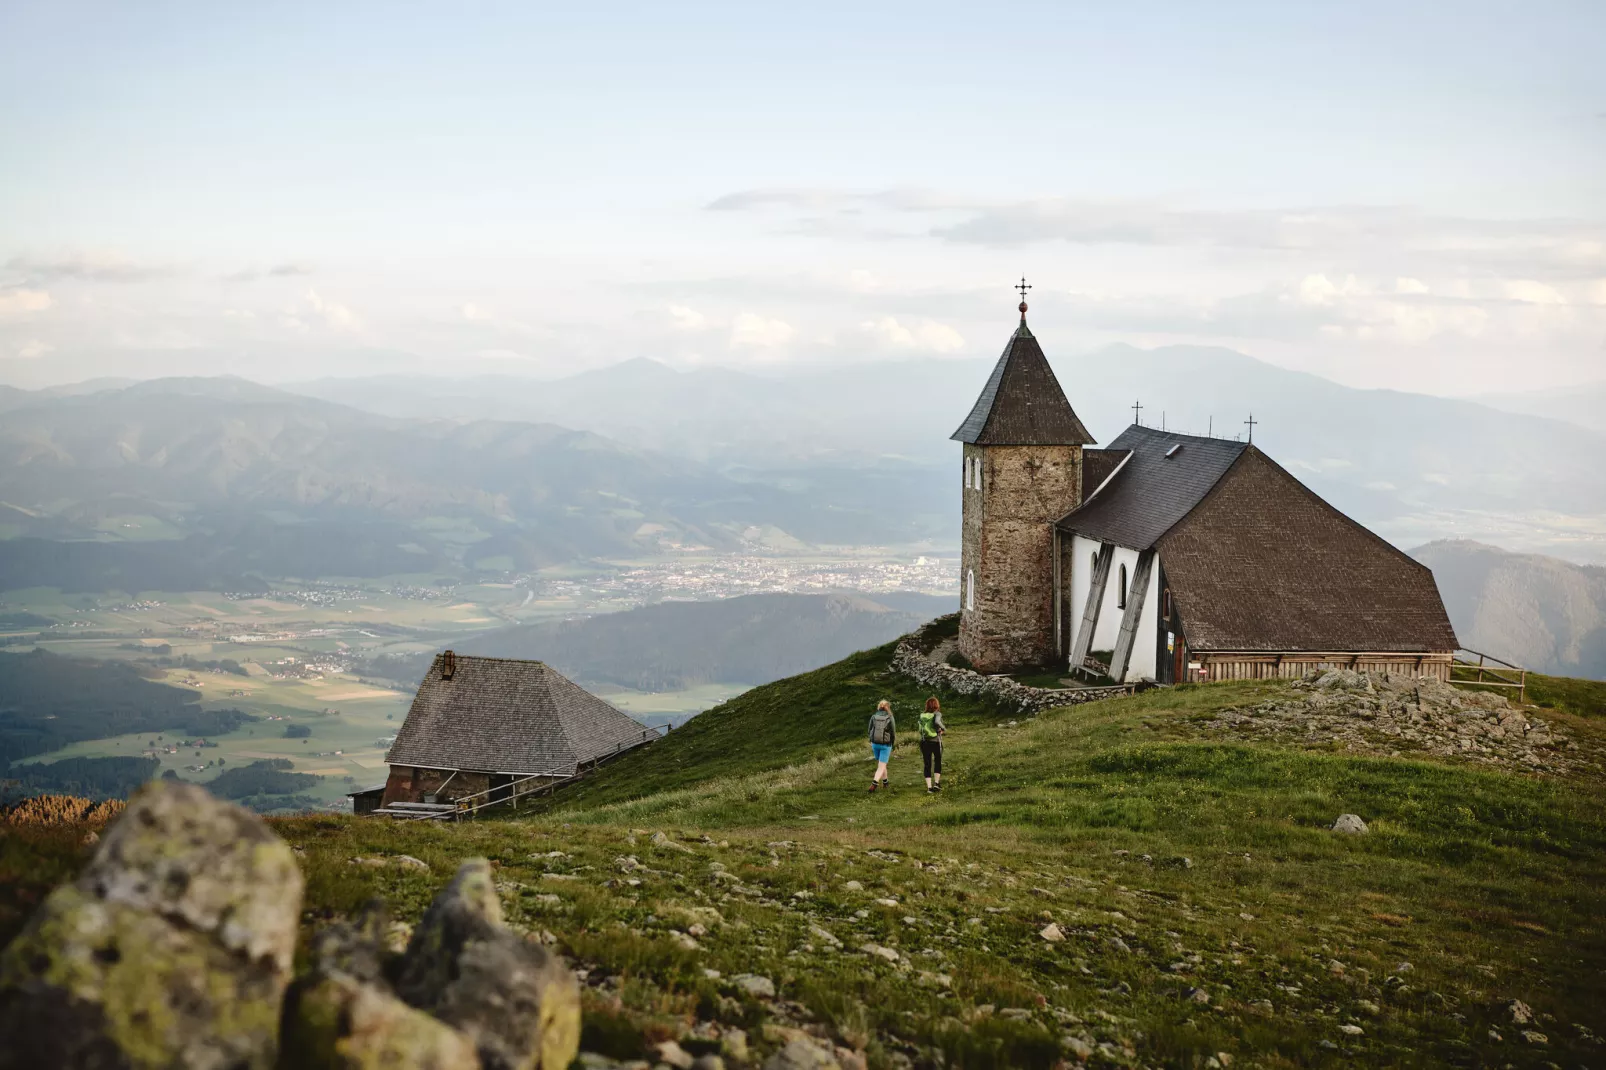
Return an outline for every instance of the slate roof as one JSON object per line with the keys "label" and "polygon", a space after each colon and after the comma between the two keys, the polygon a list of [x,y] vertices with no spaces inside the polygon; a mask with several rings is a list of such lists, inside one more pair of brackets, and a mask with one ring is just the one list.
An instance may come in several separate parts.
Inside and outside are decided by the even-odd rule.
{"label": "slate roof", "polygon": [[1202,501],[1159,539],[1160,560],[1190,649],[1201,651],[1291,651],[1446,653],[1459,645],[1430,570],[1324,501],[1263,453],[1251,445],[1204,496]]}
{"label": "slate roof", "polygon": [[1134,424],[1121,433],[1102,454],[1130,451],[1131,456],[1111,482],[1095,495],[1098,483],[1088,478],[1084,453],[1084,493],[1092,496],[1058,523],[1063,530],[1137,550],[1150,548],[1204,498],[1247,448],[1242,442],[1167,432]]}
{"label": "slate roof", "polygon": [[519,774],[572,774],[579,766],[657,737],[655,733],[575,684],[542,662],[455,654],[452,678],[443,677],[444,656],[438,654],[420,685],[407,718],[385,760],[390,765]]}
{"label": "slate roof", "polygon": [[1122,460],[1128,456],[1131,451],[1124,449],[1106,448],[1108,449],[1084,449],[1083,454],[1082,491],[1084,498],[1091,495],[1104,484],[1105,480],[1117,470]]}
{"label": "slate roof", "polygon": [[1022,322],[1009,340],[969,415],[951,438],[971,445],[1088,445],[1095,441],[1072,409],[1041,348],[1022,317]]}

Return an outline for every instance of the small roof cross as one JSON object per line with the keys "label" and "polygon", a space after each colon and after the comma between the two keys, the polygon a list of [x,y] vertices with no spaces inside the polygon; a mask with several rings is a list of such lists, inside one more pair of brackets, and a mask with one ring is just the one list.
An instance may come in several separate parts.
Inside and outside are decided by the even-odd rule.
{"label": "small roof cross", "polygon": [[1248,420],[1244,421],[1248,428],[1248,441],[1251,445],[1253,441],[1253,428],[1258,422],[1254,418],[1251,412]]}
{"label": "small roof cross", "polygon": [[1134,411],[1134,424],[1141,425],[1141,410],[1143,407],[1140,401],[1135,401],[1132,407]]}
{"label": "small roof cross", "polygon": [[1024,276],[1023,276],[1020,283],[1013,288],[1017,289],[1020,293],[1022,300],[1025,300],[1027,293],[1032,287],[1031,285],[1026,283]]}

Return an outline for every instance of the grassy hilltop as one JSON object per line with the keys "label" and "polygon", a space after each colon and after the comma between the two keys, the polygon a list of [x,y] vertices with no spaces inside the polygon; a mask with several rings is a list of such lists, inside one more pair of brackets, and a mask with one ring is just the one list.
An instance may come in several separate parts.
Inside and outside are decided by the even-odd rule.
{"label": "grassy hilltop", "polygon": [[[333,818],[281,819],[275,827],[299,849],[308,875],[308,926],[382,894],[403,921],[413,921],[463,856],[483,853],[497,864],[509,921],[560,945],[587,971],[585,1050],[636,1058],[654,1041],[741,1025],[761,1052],[802,1026],[864,1051],[871,1065],[1052,1066],[1060,1059],[1129,1066],[1599,1065],[1606,1057],[1606,852],[1600,765],[1559,775],[1508,772],[1472,761],[1342,750],[1334,743],[1240,738],[1216,726],[1219,710],[1249,708],[1291,693],[1277,683],[1177,687],[1026,718],[946,695],[949,770],[941,796],[924,794],[911,728],[926,691],[887,670],[889,646],[738,696],[551,800],[539,814],[446,827]],[[30,896],[74,867],[75,853],[0,837],[0,882],[10,889],[0,938],[8,937]],[[1548,684],[1567,708],[1539,713],[1581,753],[1606,754],[1606,721],[1599,688]],[[865,720],[879,697],[892,699],[907,741],[892,762],[893,792],[869,795]],[[779,998],[762,1000],[730,984],[739,973],[770,978]],[[1351,837],[1328,830],[1338,813],[1361,814],[1372,831]],[[404,853],[429,863],[428,871],[385,862]],[[1532,1010],[1530,1021],[1514,1019],[1512,1000]]]}

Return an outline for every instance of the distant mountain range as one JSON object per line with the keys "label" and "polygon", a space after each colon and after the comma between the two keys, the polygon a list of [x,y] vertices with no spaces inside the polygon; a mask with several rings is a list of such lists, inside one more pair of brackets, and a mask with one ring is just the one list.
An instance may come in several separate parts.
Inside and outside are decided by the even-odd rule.
{"label": "distant mountain range", "polygon": [[1574,565],[1556,558],[1532,554],[1517,554],[1469,540],[1444,540],[1416,548],[1411,555],[1431,567],[1462,645],[1544,673],[1606,680],[1606,568]]}
{"label": "distant mountain range", "polygon": [[1473,400],[1497,409],[1567,421],[1598,432],[1606,433],[1606,381],[1527,392],[1482,395],[1476,396]]}
{"label": "distant mountain range", "polygon": [[[533,569],[574,560],[627,557],[688,544],[726,550],[822,545],[954,547],[958,538],[957,448],[948,438],[982,388],[991,360],[879,362],[750,374],[715,367],[682,372],[644,359],[554,381],[494,377],[325,379],[282,391],[232,377],[98,382],[34,391],[0,388],[0,587],[38,583],[78,590],[204,588],[261,578]],[[1107,442],[1129,422],[1138,398],[1145,423],[1225,434],[1254,412],[1257,443],[1334,504],[1403,547],[1457,533],[1508,546],[1606,562],[1606,539],[1579,541],[1577,532],[1606,532],[1606,435],[1564,420],[1506,412],[1470,401],[1347,387],[1219,348],[1173,347],[1149,351],[1116,346],[1054,361],[1071,402],[1096,437]]]}
{"label": "distant mountain range", "polygon": [[[1072,405],[1096,437],[1106,442],[1132,421],[1134,401],[1142,402],[1142,422],[1197,433],[1242,435],[1253,412],[1257,444],[1339,507],[1403,546],[1460,532],[1526,549],[1559,549],[1606,560],[1606,544],[1579,549],[1571,539],[1581,522],[1606,527],[1606,467],[1594,461],[1606,448],[1606,435],[1561,419],[1503,411],[1478,402],[1385,390],[1360,390],[1219,348],[1179,346],[1150,350],[1115,345],[1080,357],[1057,352],[1049,338],[1044,343]],[[496,417],[553,421],[598,432],[622,442],[708,462],[730,475],[766,482],[784,481],[789,469],[807,470],[802,484],[811,491],[830,484],[833,466],[855,466],[839,474],[848,481],[896,463],[902,480],[916,479],[934,496],[924,509],[939,511],[957,532],[952,486],[958,453],[948,437],[969,409],[991,368],[992,360],[878,362],[757,375],[716,368],[678,371],[649,360],[636,360],[554,382],[498,378],[430,379],[395,377],[297,383],[294,390],[395,416]]]}
{"label": "distant mountain range", "polygon": [[[459,560],[470,567],[530,568],[582,558],[639,554],[668,544],[734,549],[772,532],[813,543],[854,544],[918,541],[939,528],[920,480],[899,480],[896,464],[856,478],[823,478],[802,468],[764,480],[547,423],[398,419],[229,378],[158,380],[85,392],[6,392],[0,403],[0,532],[0,584],[45,584],[84,589],[103,583],[193,586],[249,571],[295,575],[358,575],[435,570]],[[366,563],[346,551],[359,543],[372,551]]]}
{"label": "distant mountain range", "polygon": [[[710,683],[757,685],[816,668],[859,650],[881,645],[956,607],[958,598],[905,593],[867,595],[841,593],[820,595],[764,594],[709,601],[670,602],[574,620],[515,626],[479,635],[459,645],[462,653],[542,660],[586,686],[615,685],[641,691],[675,691]],[[434,654],[430,653],[402,658],[387,657],[364,666],[363,671],[410,684],[421,678]]]}

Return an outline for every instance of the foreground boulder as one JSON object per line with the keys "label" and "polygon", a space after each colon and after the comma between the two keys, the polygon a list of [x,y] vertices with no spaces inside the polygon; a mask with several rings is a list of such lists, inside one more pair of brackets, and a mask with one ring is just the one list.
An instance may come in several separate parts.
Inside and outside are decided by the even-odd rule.
{"label": "foreground boulder", "polygon": [[215,799],[199,786],[159,780],[137,792],[122,817],[107,830],[92,861],[74,884],[56,889],[0,957],[0,1067],[168,1067],[252,1070],[274,1066],[281,1004],[290,975],[303,883],[291,850],[249,811]]}
{"label": "foreground boulder", "polygon": [[573,974],[557,956],[505,929],[489,862],[475,858],[464,863],[450,884],[438,895],[415,930],[402,961],[396,987],[402,999],[456,1028],[471,1040],[486,1070],[560,1070],[568,1065],[578,1050],[580,1027],[579,989]]}
{"label": "foreground boulder", "polygon": [[351,921],[334,923],[320,931],[312,941],[312,970],[308,976],[297,981],[286,998],[282,1045],[284,1066],[320,1070],[476,1070],[480,1065],[472,1043],[460,1032],[399,1000],[385,982],[385,940],[388,923],[383,907],[374,904]]}

